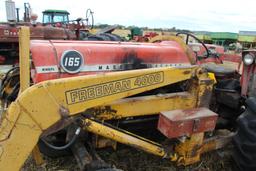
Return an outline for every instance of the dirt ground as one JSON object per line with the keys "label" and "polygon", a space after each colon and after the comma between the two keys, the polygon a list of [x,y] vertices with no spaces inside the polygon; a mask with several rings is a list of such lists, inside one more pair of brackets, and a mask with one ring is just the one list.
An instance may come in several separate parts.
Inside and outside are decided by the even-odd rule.
{"label": "dirt ground", "polygon": [[[232,166],[231,157],[232,147],[228,146],[223,149],[219,150],[209,153],[203,154],[200,162],[188,167],[175,167],[175,164],[163,159],[129,147],[123,147],[116,151],[110,150],[110,149],[98,151],[99,155],[107,162],[112,164],[116,166],[116,167],[125,171],[232,171],[231,166]],[[54,170],[63,171],[75,171],[80,169],[77,167],[75,159],[71,156],[67,156],[69,157],[64,157],[55,159],[44,157],[46,162],[41,166],[37,166],[31,157],[28,159],[23,168],[22,171],[56,171]]]}

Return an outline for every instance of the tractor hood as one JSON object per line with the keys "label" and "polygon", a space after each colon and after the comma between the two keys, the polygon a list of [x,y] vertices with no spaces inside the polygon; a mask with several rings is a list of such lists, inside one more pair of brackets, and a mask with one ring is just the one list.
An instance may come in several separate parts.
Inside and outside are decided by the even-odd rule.
{"label": "tractor hood", "polygon": [[137,69],[149,68],[183,66],[191,66],[191,61],[195,60],[189,58],[186,52],[179,43],[172,41],[157,43],[144,43],[122,42],[113,42],[91,41],[83,41],[39,40],[31,40],[32,70],[31,68],[32,78],[35,83],[46,80],[83,75],[93,74],[105,72],[119,71]]}

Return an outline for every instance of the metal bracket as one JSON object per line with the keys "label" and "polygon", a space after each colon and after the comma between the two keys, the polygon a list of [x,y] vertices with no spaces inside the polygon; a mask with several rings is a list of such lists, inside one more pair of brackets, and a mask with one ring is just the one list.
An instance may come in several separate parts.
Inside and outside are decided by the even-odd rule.
{"label": "metal bracket", "polygon": [[194,121],[193,128],[193,132],[196,132],[198,130],[200,123],[200,119],[195,119]]}

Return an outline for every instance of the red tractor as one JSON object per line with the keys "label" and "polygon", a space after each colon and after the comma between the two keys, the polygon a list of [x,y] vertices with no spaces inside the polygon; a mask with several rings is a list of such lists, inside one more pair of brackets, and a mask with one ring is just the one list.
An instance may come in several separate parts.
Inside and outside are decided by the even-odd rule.
{"label": "red tractor", "polygon": [[[227,53],[224,49],[224,47],[216,45],[210,44],[205,44],[193,34],[188,32],[181,32],[176,34],[176,36],[181,36],[179,37],[183,38],[186,43],[194,53],[193,55],[196,56],[197,62],[197,64],[201,64],[205,65],[206,64],[208,65],[209,63],[225,65],[225,68],[229,68],[237,70],[240,74],[241,70],[241,60],[242,62],[241,54],[235,54]],[[148,41],[153,43],[155,42],[160,42],[164,41],[166,42],[176,40],[175,36],[167,35],[157,36],[151,37]],[[198,42],[199,43],[194,43],[194,42]]]}
{"label": "red tractor", "polygon": [[[241,54],[233,54],[225,52],[224,47],[222,46],[211,44],[205,44],[208,49],[212,55],[212,58],[208,58],[207,60],[201,60],[200,62],[201,64],[206,63],[212,62],[218,64],[225,64],[238,70],[239,72],[241,69],[242,58]],[[206,51],[204,47],[199,43],[189,43],[189,45],[194,52],[198,54],[196,55],[203,56]]]}
{"label": "red tractor", "polygon": [[[73,41],[51,40],[37,40],[32,42],[31,49],[31,57],[32,59],[31,72],[33,83],[37,83],[46,80],[73,76],[76,75],[86,75],[105,72],[121,71],[126,70],[149,68],[168,67],[179,66],[177,67],[189,66],[204,63],[212,58],[216,58],[215,54],[211,53],[205,44],[201,42],[206,51],[206,53],[199,55],[183,42],[181,38],[173,36],[175,40],[171,41],[165,41],[153,43],[142,43],[138,44],[130,42],[116,42],[106,41],[102,42],[96,41]],[[237,75],[237,70],[215,65],[207,65],[207,62],[204,67],[209,71],[215,74],[215,77],[220,80],[224,78],[232,77]],[[68,54],[69,48],[75,51],[70,55],[73,56],[78,55],[84,59],[62,59],[64,58],[62,54]],[[16,93],[9,96],[9,99],[15,99],[19,88],[17,85]],[[81,65],[83,66],[77,69],[68,66],[68,64]],[[6,77],[12,76],[15,72],[11,69]],[[38,47],[40,47],[40,51],[38,51]],[[18,70],[18,68],[14,68],[14,70]],[[4,92],[1,92],[3,97]],[[68,70],[64,67],[67,66]],[[49,54],[46,57],[45,54]],[[15,75],[17,78],[19,75]],[[76,47],[75,49],[71,47]]]}
{"label": "red tractor", "polygon": [[93,13],[89,8],[86,12],[86,19],[69,20],[68,15],[70,14],[66,11],[60,10],[45,10],[43,13],[43,23],[36,23],[37,15],[32,13],[29,3],[24,3],[24,12],[25,10],[23,21],[21,21],[19,15],[19,11],[15,12],[15,3],[12,1],[6,1],[6,5],[7,17],[8,22],[0,23],[0,65],[3,67],[4,64],[6,68],[9,68],[17,63],[19,54],[18,45],[19,40],[18,37],[18,33],[21,26],[29,26],[30,30],[30,38],[40,40],[73,40],[82,39],[86,37],[86,33],[88,33],[89,29],[93,27]]}
{"label": "red tractor", "polygon": [[[49,40],[32,40],[30,44],[30,84],[33,85],[46,81],[55,79],[71,77],[80,78],[76,76],[88,75],[92,76],[98,74],[98,76],[104,76],[108,72],[132,70],[140,70],[136,72],[143,72],[148,68],[158,68],[167,67],[166,69],[176,68],[180,69],[189,68],[193,68],[198,62],[211,58],[213,54],[209,53],[207,46],[202,43],[202,46],[206,48],[207,53],[202,56],[196,55],[189,46],[186,45],[180,37],[174,37],[172,41],[165,41],[152,43],[96,41]],[[242,103],[240,93],[239,76],[235,70],[226,69],[222,66],[207,66],[196,74],[207,74],[206,69],[215,75],[217,82],[214,88],[214,95],[211,97],[211,88],[205,85],[213,84],[213,79],[208,78],[200,80],[203,85],[197,87],[201,89],[205,87],[205,91],[200,91],[199,95],[201,99],[189,95],[190,98],[196,98],[191,105],[200,101],[200,105],[208,107],[208,100],[212,98],[211,109],[219,113],[216,128],[235,129],[235,121],[241,112],[240,107]],[[107,120],[104,116],[110,116],[117,111],[107,105],[102,108],[98,108],[94,110],[85,110],[85,117],[96,116],[102,114],[104,122],[121,128],[134,129],[149,129],[155,128],[158,121],[158,116],[154,114],[146,116],[138,115],[121,120]],[[172,106],[181,99],[187,98],[187,91],[198,92],[190,85],[197,84],[198,79],[193,73],[191,79],[180,81],[152,90],[148,89],[137,96],[132,96],[127,98],[139,98],[149,96],[162,97],[163,94],[172,94],[172,97],[164,99],[180,98],[176,102],[166,104],[167,107]],[[74,146],[66,145],[66,129],[46,137],[41,138],[39,142],[39,147],[42,153],[53,157],[70,154]],[[19,68],[15,67],[8,71],[3,80],[0,91],[0,98],[4,109],[17,98],[20,89]],[[91,86],[88,87],[88,91],[77,94],[72,93],[71,102],[77,99],[90,98],[95,95],[110,92],[114,92],[123,89],[119,84],[114,84],[110,81],[108,86],[103,86],[102,90],[97,88],[94,95],[91,92]],[[117,144],[98,136],[92,138],[94,147],[100,148],[108,146],[116,147]],[[143,85],[149,81],[154,83],[154,79],[161,81],[158,77],[146,77],[138,81]],[[200,150],[196,144],[195,148],[189,150],[189,155],[185,154],[183,155],[194,158],[195,153],[194,150],[199,150],[196,154],[200,154]],[[198,130],[196,125],[200,125],[201,121],[195,118],[193,130]],[[179,80],[179,75],[176,76],[174,72],[170,74]],[[211,125],[215,127],[215,120],[210,120]],[[191,72],[183,71],[182,75],[187,75]],[[196,158],[186,164],[200,160]],[[186,108],[185,101],[180,105]],[[234,110],[236,113],[229,113]],[[182,92],[182,95],[177,95]],[[136,100],[131,101],[136,103]]]}

